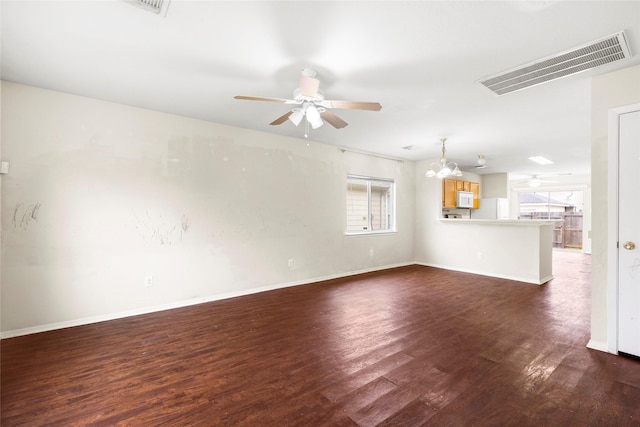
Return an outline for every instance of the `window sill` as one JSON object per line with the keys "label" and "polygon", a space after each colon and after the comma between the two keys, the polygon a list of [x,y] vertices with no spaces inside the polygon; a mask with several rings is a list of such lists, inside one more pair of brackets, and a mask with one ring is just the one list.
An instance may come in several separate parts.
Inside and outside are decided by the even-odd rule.
{"label": "window sill", "polygon": [[398,232],[395,230],[389,230],[387,231],[381,231],[361,232],[346,232],[345,235],[349,237],[354,236],[365,236],[384,235],[388,235],[395,234]]}

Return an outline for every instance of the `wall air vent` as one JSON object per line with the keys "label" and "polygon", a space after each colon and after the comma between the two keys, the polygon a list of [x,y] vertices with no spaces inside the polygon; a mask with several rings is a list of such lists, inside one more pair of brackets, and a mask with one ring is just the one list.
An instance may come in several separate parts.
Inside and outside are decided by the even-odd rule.
{"label": "wall air vent", "polygon": [[479,81],[483,85],[495,93],[501,95],[530,87],[597,67],[606,64],[630,58],[631,54],[623,31],[611,35],[568,50],[558,53],[501,73],[486,78]]}
{"label": "wall air vent", "polygon": [[166,15],[166,10],[168,6],[170,0],[125,0],[148,11],[158,14]]}

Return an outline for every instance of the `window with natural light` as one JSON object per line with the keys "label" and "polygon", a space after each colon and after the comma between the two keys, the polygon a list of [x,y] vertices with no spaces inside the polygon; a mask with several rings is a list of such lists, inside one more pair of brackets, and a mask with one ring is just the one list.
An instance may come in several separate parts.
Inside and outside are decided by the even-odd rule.
{"label": "window with natural light", "polygon": [[395,231],[395,182],[391,180],[349,175],[347,179],[346,214],[346,234],[361,234],[391,232]]}
{"label": "window with natural light", "polygon": [[553,248],[560,248],[581,249],[583,238],[583,222],[584,196],[583,191],[537,191],[535,192],[523,192],[519,194],[519,219],[557,220],[553,232]]}

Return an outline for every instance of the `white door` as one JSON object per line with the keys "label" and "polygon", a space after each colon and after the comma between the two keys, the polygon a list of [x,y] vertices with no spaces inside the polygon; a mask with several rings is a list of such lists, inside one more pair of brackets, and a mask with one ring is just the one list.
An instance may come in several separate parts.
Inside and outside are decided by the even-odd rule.
{"label": "white door", "polygon": [[619,115],[619,135],[618,226],[618,351],[640,357],[640,111],[634,111]]}

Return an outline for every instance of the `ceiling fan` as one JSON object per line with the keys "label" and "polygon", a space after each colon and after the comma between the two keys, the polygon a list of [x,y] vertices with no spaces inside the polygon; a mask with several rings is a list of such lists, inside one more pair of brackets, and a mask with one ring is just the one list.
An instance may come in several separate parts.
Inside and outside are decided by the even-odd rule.
{"label": "ceiling fan", "polygon": [[557,173],[555,174],[542,174],[534,175],[530,176],[530,178],[518,181],[522,183],[526,182],[530,188],[534,188],[538,187],[544,183],[556,183],[559,181],[547,180],[540,178],[558,176],[571,175],[571,173]]}
{"label": "ceiling fan", "polygon": [[270,98],[250,96],[234,96],[235,99],[255,101],[265,101],[282,103],[295,106],[292,110],[274,120],[270,125],[279,125],[289,120],[297,126],[301,123],[302,119],[306,119],[307,131],[304,136],[308,137],[308,127],[309,123],[314,130],[323,125],[325,120],[335,128],[340,129],[345,127],[349,124],[328,109],[332,108],[377,111],[381,110],[381,105],[376,102],[367,102],[336,100],[326,100],[322,94],[318,91],[319,87],[319,80],[315,78],[316,72],[311,69],[303,69],[300,79],[300,86],[293,91],[293,99],[274,98]]}

